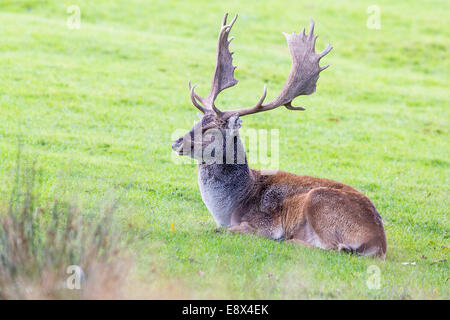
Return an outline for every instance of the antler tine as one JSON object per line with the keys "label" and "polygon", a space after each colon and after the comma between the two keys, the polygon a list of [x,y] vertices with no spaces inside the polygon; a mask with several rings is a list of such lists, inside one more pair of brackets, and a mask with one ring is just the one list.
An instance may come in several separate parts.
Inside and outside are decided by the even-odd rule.
{"label": "antler tine", "polygon": [[332,47],[329,43],[326,48],[319,54],[319,60],[331,51]]}
{"label": "antler tine", "polygon": [[263,110],[264,108],[263,103],[266,97],[267,93],[267,87],[265,84],[264,89],[264,90],[262,95],[258,101],[253,107],[245,109],[235,110],[225,111],[221,113],[221,118],[226,119],[233,115],[237,113],[241,116],[245,115],[260,112],[265,110]]}
{"label": "antler tine", "polygon": [[[314,33],[315,22],[311,19],[310,20],[310,28],[308,36],[308,39],[312,39],[314,35],[313,33]],[[316,38],[318,37],[316,36],[315,36]]]}
{"label": "antler tine", "polygon": [[302,107],[297,107],[292,105],[292,100],[301,95],[308,95],[314,93],[316,89],[316,83],[319,77],[319,73],[327,68],[330,65],[319,66],[320,59],[331,51],[332,48],[329,44],[326,49],[319,54],[315,53],[315,43],[318,36],[314,34],[315,23],[311,18],[309,32],[306,36],[304,29],[301,33],[284,34],[286,38],[292,59],[292,64],[290,73],[281,92],[274,100],[267,104],[262,104],[266,94],[266,88],[262,98],[255,106],[250,108],[240,109],[233,111],[227,111],[223,113],[226,118],[233,114],[238,114],[241,116],[270,110],[284,105],[288,110],[306,110]]}
{"label": "antler tine", "polygon": [[197,97],[198,97],[194,90],[197,85],[191,86],[191,82],[189,80],[189,87],[191,100],[195,107],[196,107],[203,113],[207,113],[209,109],[206,108],[199,103],[198,104]]}
{"label": "antler tine", "polygon": [[228,13],[225,13],[225,14],[222,20],[222,26],[225,26],[227,21]]}
{"label": "antler tine", "polygon": [[284,105],[287,109],[292,110],[297,110],[302,111],[306,110],[305,108],[301,107],[292,106],[291,102],[288,103]]}
{"label": "antler tine", "polygon": [[225,13],[222,23],[222,26],[230,27],[228,28],[231,29],[237,19],[238,16],[237,13],[229,25],[226,25],[228,14],[229,13]]}
{"label": "antler tine", "polygon": [[257,108],[261,107],[266,97],[267,93],[267,87],[268,86],[264,85],[264,89],[263,94],[260,98],[257,103],[253,108]]}
{"label": "antler tine", "polygon": [[[198,94],[194,92],[196,91],[193,91],[193,94],[196,100],[200,101],[200,103],[204,106],[202,107],[206,108],[205,106],[206,104],[205,99],[204,99],[198,95]],[[191,85],[189,80],[189,90],[191,90]],[[198,85],[195,85],[194,88],[195,90],[195,87]]]}

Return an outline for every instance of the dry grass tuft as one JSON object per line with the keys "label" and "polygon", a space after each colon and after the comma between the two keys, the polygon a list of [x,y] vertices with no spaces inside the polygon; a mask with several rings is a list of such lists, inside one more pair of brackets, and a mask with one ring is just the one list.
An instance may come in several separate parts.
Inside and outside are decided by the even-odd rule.
{"label": "dry grass tuft", "polygon": [[117,231],[113,222],[115,204],[107,205],[99,212],[85,214],[75,205],[55,200],[50,205],[38,206],[39,198],[37,194],[39,187],[36,183],[36,170],[32,169],[22,174],[18,164],[14,189],[11,193],[9,204],[1,203],[0,210],[0,299],[93,299],[124,298],[123,289],[131,264],[130,256],[124,249],[121,233]]}

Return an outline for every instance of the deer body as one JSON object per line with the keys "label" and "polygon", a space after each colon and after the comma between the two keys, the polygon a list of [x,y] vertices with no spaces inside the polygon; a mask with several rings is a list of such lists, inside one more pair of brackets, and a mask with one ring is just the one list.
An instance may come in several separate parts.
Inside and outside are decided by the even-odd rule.
{"label": "deer body", "polygon": [[255,113],[267,111],[283,106],[290,110],[304,110],[304,108],[291,106],[292,100],[298,96],[310,94],[315,91],[320,72],[328,66],[320,67],[318,61],[332,49],[330,45],[322,52],[317,54],[314,49],[316,37],[313,33],[315,23],[311,21],[309,34],[285,34],[292,57],[291,71],[283,89],[273,101],[265,104],[266,88],[260,100],[252,107],[231,111],[221,111],[214,104],[217,95],[223,90],[236,84],[231,54],[228,49],[229,44],[228,35],[237,17],[227,26],[225,15],[219,35],[216,66],[210,93],[206,98],[199,97],[189,83],[192,103],[204,114],[191,131],[173,143],[172,147],[179,155],[188,155],[198,160],[198,182],[203,201],[213,216],[218,226],[227,227],[230,232],[251,233],[274,239],[285,239],[301,245],[354,253],[362,255],[372,255],[384,258],[386,251],[386,240],[382,219],[372,203],[367,197],[352,187],[336,181],[306,176],[302,176],[280,171],[273,174],[264,174],[260,171],[250,169],[238,132],[241,122],[240,117]]}
{"label": "deer body", "polygon": [[330,250],[347,251],[365,255],[376,255],[384,258],[386,250],[386,241],[381,217],[369,199],[353,188],[337,181],[293,174],[279,171],[272,175],[264,175],[260,171],[250,169],[247,164],[199,164],[198,182],[203,201],[213,216],[218,226],[229,227],[230,232],[253,233],[276,240],[285,239],[305,245]]}

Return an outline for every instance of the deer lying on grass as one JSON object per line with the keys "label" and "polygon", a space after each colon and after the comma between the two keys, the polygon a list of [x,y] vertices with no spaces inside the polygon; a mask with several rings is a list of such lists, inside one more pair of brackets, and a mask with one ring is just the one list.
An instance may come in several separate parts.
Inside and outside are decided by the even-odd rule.
{"label": "deer lying on grass", "polygon": [[291,101],[298,96],[311,94],[315,91],[319,73],[329,66],[319,67],[319,60],[331,50],[330,44],[323,52],[317,54],[314,49],[317,36],[313,34],[315,23],[311,20],[309,34],[285,34],[292,59],[291,71],[281,93],[272,101],[265,105],[266,87],[261,98],[253,107],[230,111],[221,111],[215,105],[215,99],[221,91],[236,84],[229,45],[228,35],[237,17],[229,25],[225,14],[219,36],[217,48],[217,62],[210,92],[206,98],[200,97],[189,84],[191,101],[203,114],[200,121],[184,136],[174,142],[172,148],[180,155],[188,155],[198,160],[198,182],[203,200],[218,226],[227,227],[230,232],[251,233],[274,239],[285,239],[302,245],[384,258],[386,251],[386,240],[382,219],[371,201],[364,195],[348,185],[331,180],[306,176],[302,176],[280,171],[267,175],[263,172],[249,168],[238,132],[241,121],[239,117],[260,112],[267,111],[283,106],[290,110],[305,110],[301,107],[293,107]]}

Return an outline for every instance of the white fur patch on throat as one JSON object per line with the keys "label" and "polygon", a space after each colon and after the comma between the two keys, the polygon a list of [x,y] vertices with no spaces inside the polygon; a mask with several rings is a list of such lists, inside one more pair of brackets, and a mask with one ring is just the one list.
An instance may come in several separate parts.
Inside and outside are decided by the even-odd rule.
{"label": "white fur patch on throat", "polygon": [[208,183],[204,184],[199,175],[198,183],[202,198],[203,201],[215,220],[218,227],[227,227],[231,226],[231,219],[233,207],[232,206],[232,200],[234,199],[229,199],[223,191],[219,188]]}

